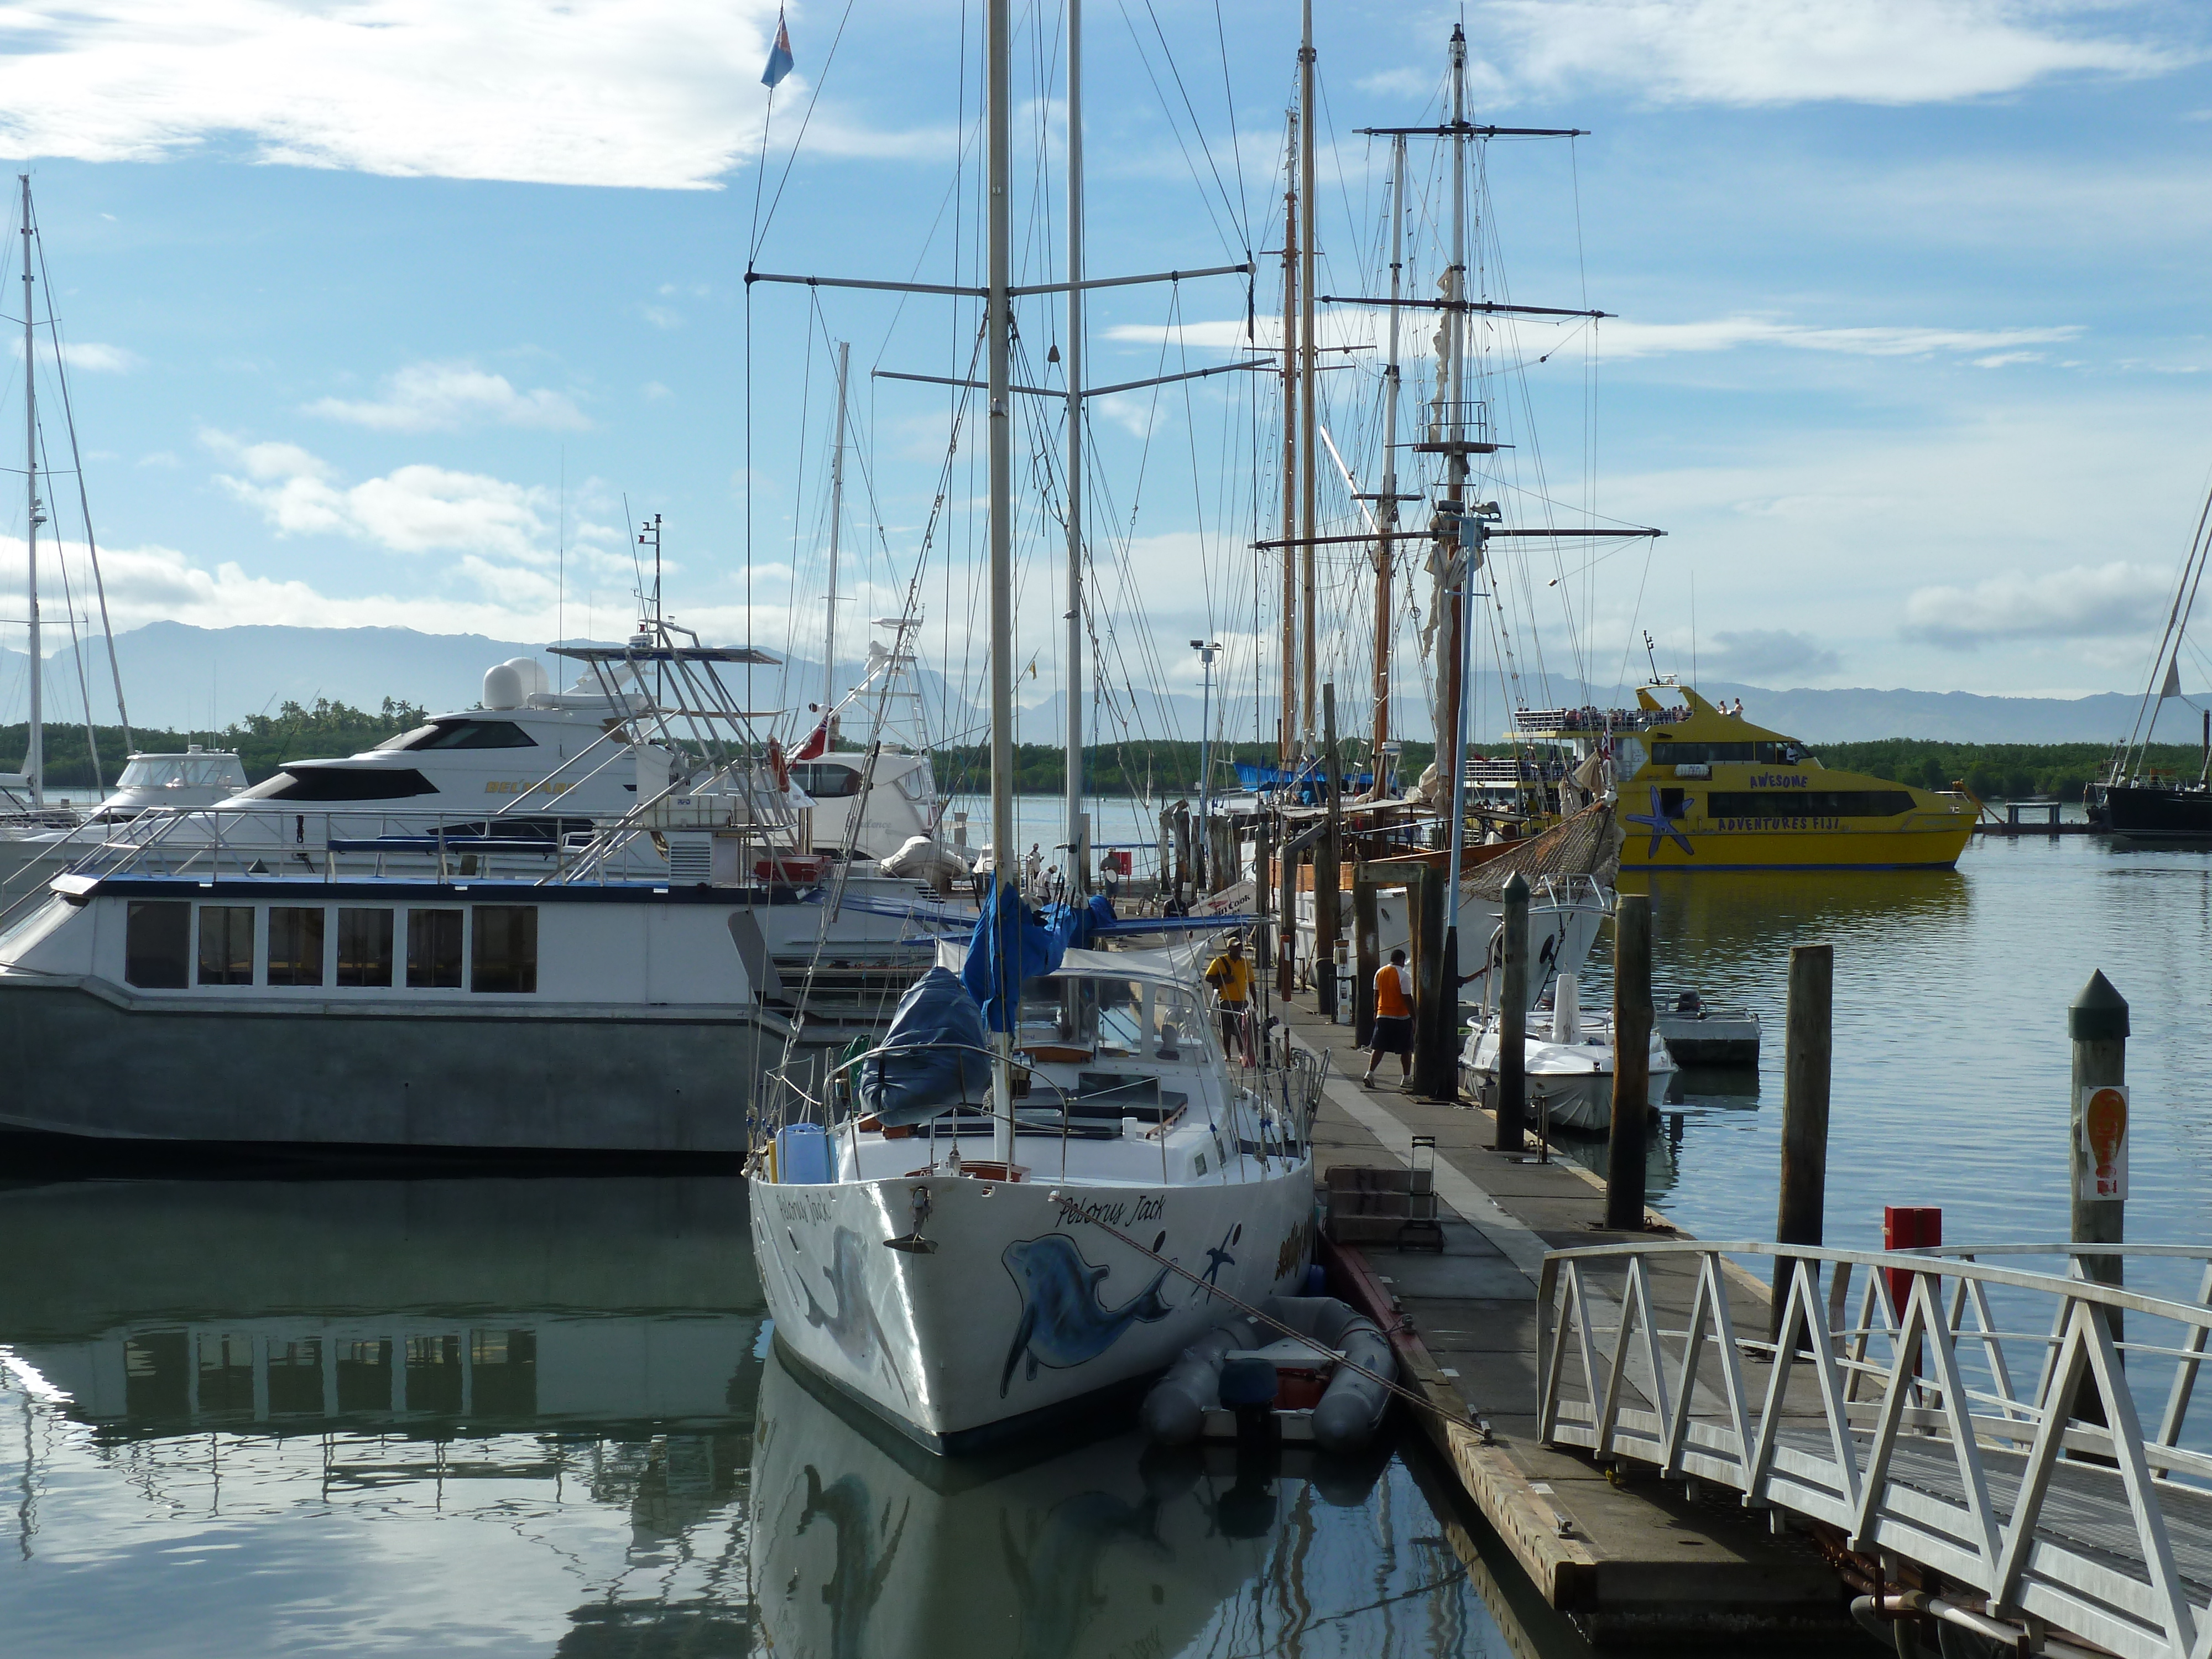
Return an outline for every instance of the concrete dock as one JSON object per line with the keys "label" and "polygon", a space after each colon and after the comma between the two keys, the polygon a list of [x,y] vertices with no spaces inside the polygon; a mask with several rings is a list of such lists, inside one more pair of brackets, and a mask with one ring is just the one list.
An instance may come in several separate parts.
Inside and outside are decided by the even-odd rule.
{"label": "concrete dock", "polygon": [[[1470,1413],[1490,1430],[1488,1437],[1438,1413],[1411,1412],[1544,1601],[1599,1644],[1690,1638],[1846,1636],[1851,1629],[1839,1580],[1808,1538],[1770,1530],[1770,1517],[1730,1495],[1605,1469],[1578,1451],[1547,1449],[1535,1442],[1539,1274],[1547,1249],[1620,1242],[1627,1236],[1603,1231],[1603,1185],[1572,1162],[1496,1153],[1492,1115],[1468,1104],[1424,1100],[1403,1091],[1392,1059],[1372,1090],[1359,1086],[1365,1058],[1352,1047],[1352,1027],[1322,1022],[1304,994],[1278,1009],[1297,1042],[1330,1060],[1315,1140],[1317,1176],[1333,1166],[1406,1164],[1414,1136],[1433,1136],[1444,1247],[1441,1254],[1372,1246],[1331,1247],[1329,1261],[1339,1292],[1401,1328],[1395,1336],[1406,1381],[1455,1416]],[[1766,1291],[1749,1279],[1735,1280],[1731,1303],[1740,1329],[1765,1328]],[[1692,1291],[1689,1283],[1654,1285],[1660,1312],[1684,1323]],[[1649,1230],[1680,1235],[1648,1211]]]}

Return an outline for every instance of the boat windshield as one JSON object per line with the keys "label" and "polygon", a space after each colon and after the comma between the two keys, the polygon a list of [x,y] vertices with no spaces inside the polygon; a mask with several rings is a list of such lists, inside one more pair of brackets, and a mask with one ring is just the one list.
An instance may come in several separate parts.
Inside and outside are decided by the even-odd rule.
{"label": "boat windshield", "polygon": [[185,787],[244,784],[244,771],[234,756],[227,755],[149,755],[131,757],[116,781],[118,788],[166,787],[172,784]]}
{"label": "boat windshield", "polygon": [[1196,998],[1186,989],[1155,981],[1105,975],[1060,975],[1029,981],[1024,987],[1016,1046],[1031,1051],[1064,1047],[1097,1054],[1171,1060],[1202,1060],[1209,1056],[1207,1027]]}
{"label": "boat windshield", "polygon": [[465,719],[436,721],[379,744],[377,748],[405,750],[537,747],[536,741],[513,721]]}

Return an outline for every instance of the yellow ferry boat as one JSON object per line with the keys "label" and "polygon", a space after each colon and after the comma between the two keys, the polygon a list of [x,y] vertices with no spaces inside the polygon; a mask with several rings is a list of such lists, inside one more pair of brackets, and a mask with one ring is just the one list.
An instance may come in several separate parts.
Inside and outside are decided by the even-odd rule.
{"label": "yellow ferry boat", "polygon": [[[1950,868],[1969,841],[1978,809],[1964,793],[1932,792],[1863,775],[1826,769],[1801,742],[1721,710],[1686,686],[1660,684],[1639,690],[1637,711],[1565,710],[1522,711],[1515,722],[1517,738],[1571,742],[1584,757],[1610,749],[1618,822],[1624,834],[1622,870],[1872,869]],[[1679,700],[1673,707],[1659,701],[1654,690]]]}

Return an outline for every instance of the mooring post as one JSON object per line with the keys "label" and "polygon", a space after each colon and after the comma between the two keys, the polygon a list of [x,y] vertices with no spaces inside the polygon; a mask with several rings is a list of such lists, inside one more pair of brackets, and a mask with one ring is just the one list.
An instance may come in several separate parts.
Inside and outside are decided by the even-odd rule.
{"label": "mooring post", "polygon": [[1607,1181],[1606,1227],[1611,1231],[1642,1233],[1644,1228],[1650,1080],[1649,1050],[1653,1018],[1650,989],[1650,914],[1648,896],[1620,895],[1616,901],[1613,921],[1616,946],[1613,1020],[1614,1079]]}
{"label": "mooring post", "polygon": [[1508,879],[1503,891],[1503,969],[1498,1010],[1497,1096],[1494,1150],[1514,1152],[1524,1152],[1527,1119],[1525,1055],[1528,975],[1528,971],[1529,886],[1517,870]]}
{"label": "mooring post", "polygon": [[[1826,945],[1794,945],[1790,959],[1786,1019],[1780,1182],[1776,1237],[1778,1243],[1819,1247],[1824,1243],[1825,1178],[1828,1137],[1832,1065],[1833,946]],[[1770,1309],[1770,1340],[1778,1340],[1794,1267],[1787,1258],[1777,1258]]]}
{"label": "mooring post", "polygon": [[[2130,1031],[2130,1005],[2100,970],[2096,971],[2069,1009],[2069,1026],[2071,1041],[2070,1237],[2075,1243],[2122,1244],[2128,1180],[2129,1098],[2125,1080],[2125,1048]],[[2076,1259],[2085,1278],[2118,1287],[2123,1281],[2123,1258],[2117,1255],[2082,1255]],[[2118,1310],[2106,1310],[2115,1341],[2121,1338]]]}
{"label": "mooring post", "polygon": [[1277,867],[1278,881],[1278,994],[1286,1000],[1295,993],[1297,945],[1296,929],[1296,892],[1298,858],[1292,848],[1288,818],[1283,820]]}
{"label": "mooring post", "polygon": [[1364,1049],[1371,1042],[1375,1006],[1374,981],[1381,965],[1377,891],[1370,866],[1363,860],[1355,863],[1353,884],[1353,918],[1355,969],[1352,989],[1355,1043]]}
{"label": "mooring post", "polygon": [[1416,893],[1409,893],[1409,905],[1418,920],[1412,931],[1414,939],[1413,963],[1416,981],[1414,1085],[1417,1093],[1432,1100],[1456,1098],[1456,1057],[1453,1051],[1456,988],[1449,976],[1449,959],[1445,946],[1447,902],[1445,870],[1431,866],[1420,869]]}
{"label": "mooring post", "polygon": [[1316,1008],[1322,1018],[1332,1021],[1336,1018],[1339,993],[1335,947],[1341,935],[1342,907],[1340,892],[1341,810],[1339,786],[1334,682],[1322,687],[1324,752],[1322,775],[1326,826],[1314,857],[1315,944],[1312,971],[1316,977]]}

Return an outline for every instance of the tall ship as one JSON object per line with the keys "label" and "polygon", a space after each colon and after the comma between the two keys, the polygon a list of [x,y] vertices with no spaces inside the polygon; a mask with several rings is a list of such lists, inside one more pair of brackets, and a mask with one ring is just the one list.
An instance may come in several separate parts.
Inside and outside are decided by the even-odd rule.
{"label": "tall ship", "polygon": [[1937,792],[1823,766],[1807,744],[1720,709],[1687,685],[1660,681],[1638,689],[1635,710],[1561,709],[1519,712],[1510,736],[1517,744],[1547,744],[1571,750],[1574,761],[1560,760],[1559,778],[1523,787],[1565,793],[1611,781],[1624,871],[1733,871],[1769,869],[1938,869],[1953,867],[1970,839],[1978,809],[1963,792]]}

